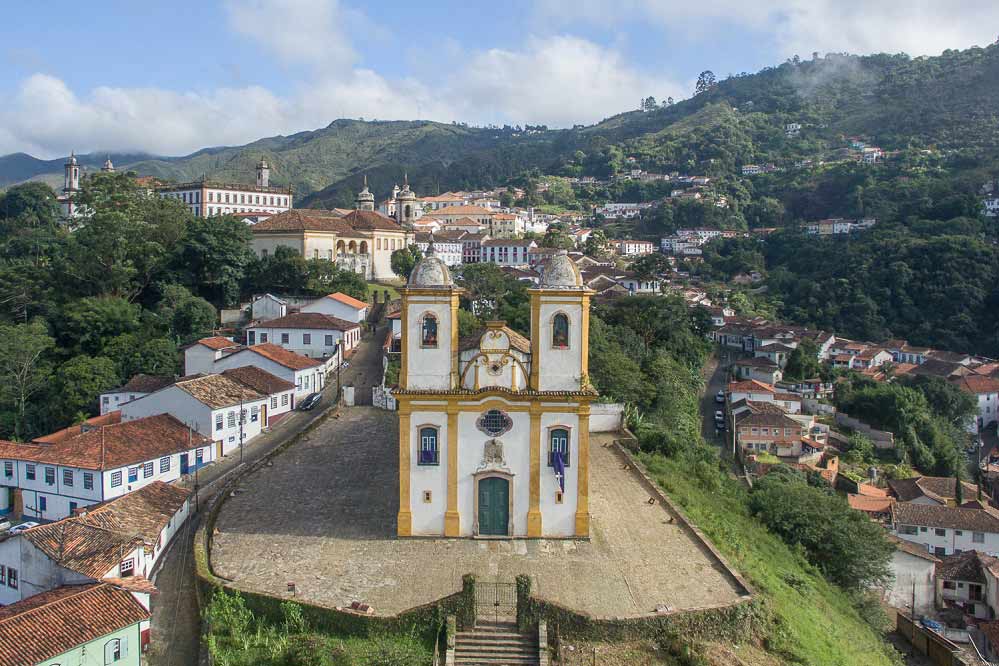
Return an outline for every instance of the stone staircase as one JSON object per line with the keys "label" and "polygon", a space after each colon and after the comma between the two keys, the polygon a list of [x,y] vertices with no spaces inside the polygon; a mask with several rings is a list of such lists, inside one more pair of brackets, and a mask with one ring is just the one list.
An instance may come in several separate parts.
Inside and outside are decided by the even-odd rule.
{"label": "stone staircase", "polygon": [[489,622],[480,620],[470,631],[458,631],[455,636],[454,665],[459,666],[539,666],[539,650],[537,637],[519,632],[515,622],[502,620]]}

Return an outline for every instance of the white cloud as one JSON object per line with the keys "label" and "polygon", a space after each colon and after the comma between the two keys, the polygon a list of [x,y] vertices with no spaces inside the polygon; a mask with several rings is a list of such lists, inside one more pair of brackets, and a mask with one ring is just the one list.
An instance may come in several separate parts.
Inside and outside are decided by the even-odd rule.
{"label": "white cloud", "polygon": [[669,95],[681,96],[679,85],[662,77],[646,74],[630,66],[618,52],[577,37],[563,35],[547,38],[531,37],[523,50],[490,49],[473,55],[466,66],[457,72],[451,82],[451,97],[472,117],[482,118],[484,113],[492,116],[492,120],[560,126],[593,122],[613,114],[637,107],[640,97],[650,95],[664,98]]}
{"label": "white cloud", "polygon": [[345,27],[354,13],[341,7],[337,0],[227,0],[226,6],[230,28],[259,42],[271,50],[284,61],[289,63],[328,67],[340,67],[352,65],[356,58]]}
{"label": "white cloud", "polygon": [[813,52],[847,51],[855,53],[904,52],[914,55],[935,55],[949,48],[965,48],[975,44],[983,46],[994,41],[999,20],[999,4],[991,0],[912,0],[906,3],[895,0],[769,0],[765,4],[733,0],[707,0],[697,3],[673,0],[576,0],[570,13],[561,0],[538,0],[537,12],[544,22],[558,26],[573,22],[582,22],[600,26],[614,25],[624,21],[651,21],[684,37],[696,40],[713,36],[718,26],[727,24],[745,28],[770,39],[777,51],[787,56],[797,53],[804,56]]}
{"label": "white cloud", "polygon": [[573,36],[527,39],[523,50],[497,49],[468,53],[454,60],[464,64],[432,81],[407,78],[390,80],[370,69],[345,67],[317,73],[287,96],[280,97],[263,87],[252,86],[178,92],[154,88],[101,87],[77,96],[62,80],[42,73],[27,77],[0,112],[0,154],[21,150],[42,157],[55,157],[76,150],[142,151],[166,155],[182,155],[207,146],[243,144],[263,137],[317,128],[341,117],[392,119],[422,118],[450,122],[568,125],[593,121],[637,106],[641,96],[680,96],[680,87],[662,77],[645,74],[628,65],[618,52]]}

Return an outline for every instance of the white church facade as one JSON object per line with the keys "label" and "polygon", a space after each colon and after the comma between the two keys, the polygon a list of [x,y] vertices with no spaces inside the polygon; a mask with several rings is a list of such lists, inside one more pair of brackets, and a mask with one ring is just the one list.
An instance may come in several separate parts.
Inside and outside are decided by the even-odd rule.
{"label": "white church facade", "polygon": [[402,364],[396,397],[399,405],[399,536],[582,538],[589,537],[589,406],[598,396],[587,379],[589,303],[592,292],[583,285],[578,269],[564,252],[554,257],[545,269],[538,288],[531,289],[531,338],[526,338],[498,322],[490,322],[480,337],[459,342],[457,317],[460,289],[454,285],[447,267],[432,250],[415,268],[402,295]]}

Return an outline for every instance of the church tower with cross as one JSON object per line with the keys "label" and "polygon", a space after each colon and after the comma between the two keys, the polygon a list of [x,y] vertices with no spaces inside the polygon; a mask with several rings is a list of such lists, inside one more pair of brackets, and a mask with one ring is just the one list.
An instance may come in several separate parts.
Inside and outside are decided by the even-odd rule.
{"label": "church tower with cross", "polygon": [[402,361],[398,388],[393,392],[399,404],[399,505],[397,531],[399,536],[582,538],[589,537],[589,406],[598,396],[587,377],[589,308],[592,291],[585,287],[577,267],[564,252],[554,256],[545,267],[538,287],[529,290],[532,307],[529,338],[498,321],[486,322],[484,330],[466,338],[458,337],[458,311],[463,290],[456,286],[447,266],[435,254],[432,241],[425,257],[416,265],[402,294]]}

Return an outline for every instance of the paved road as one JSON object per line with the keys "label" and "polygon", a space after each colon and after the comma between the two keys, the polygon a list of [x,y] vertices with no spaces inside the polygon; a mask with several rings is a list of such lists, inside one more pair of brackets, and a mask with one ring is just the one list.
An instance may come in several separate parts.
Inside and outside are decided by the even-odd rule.
{"label": "paved road", "polygon": [[[188,521],[185,529],[176,536],[153,579],[160,591],[153,599],[152,637],[148,658],[149,666],[191,666],[199,663],[200,643],[200,618],[195,589],[192,546],[194,521]],[[245,464],[251,464],[306,428],[333,407],[338,391],[336,384],[337,375],[334,371],[319,405],[310,412],[293,412],[282,420],[275,428],[256,437],[243,447],[242,458],[238,450],[198,471],[197,480],[192,476],[180,483],[192,488],[197,484],[198,508],[204,507],[228,475]],[[370,405],[371,386],[381,381],[381,345],[386,329],[383,324],[375,334],[364,337],[349,359],[350,366],[341,372],[343,385],[353,385],[366,392]]]}
{"label": "paved road", "polygon": [[726,387],[728,374],[728,367],[735,353],[722,349],[717,349],[702,370],[705,381],[705,388],[701,400],[702,424],[702,435],[707,442],[722,446],[725,442],[724,433],[717,430],[714,417],[715,411],[724,407],[715,401],[715,394]]}

